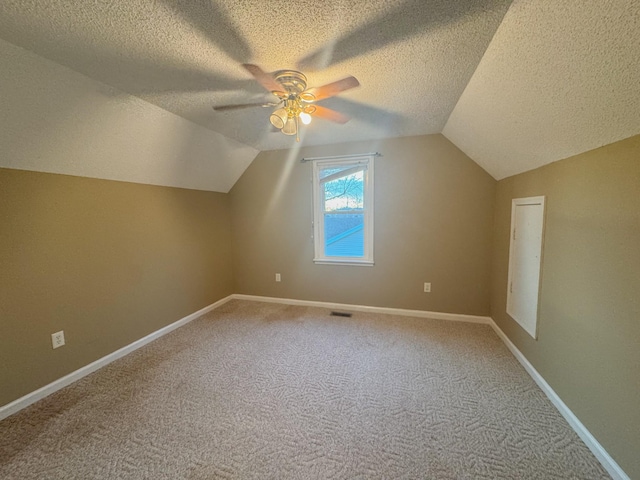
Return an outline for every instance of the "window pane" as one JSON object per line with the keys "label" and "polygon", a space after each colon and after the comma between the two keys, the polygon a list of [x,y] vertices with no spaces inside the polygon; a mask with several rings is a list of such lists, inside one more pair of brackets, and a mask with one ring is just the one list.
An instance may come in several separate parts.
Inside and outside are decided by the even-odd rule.
{"label": "window pane", "polygon": [[[364,171],[359,171],[324,182],[324,210],[327,212],[331,211],[350,210],[362,210],[364,206],[364,187],[363,183],[364,175]],[[324,173],[331,169],[325,169],[320,173]],[[335,173],[336,168],[330,170],[334,170],[331,174]],[[329,175],[324,175],[324,179]]]}
{"label": "window pane", "polygon": [[328,257],[364,257],[364,179],[365,173],[362,165],[345,163],[344,165],[325,168],[320,170],[320,177],[324,195],[324,254]]}
{"label": "window pane", "polygon": [[325,168],[321,169],[320,174],[320,179],[322,179],[326,178],[326,177],[345,170],[352,168],[352,165],[343,165],[345,166],[341,166]]}
{"label": "window pane", "polygon": [[364,214],[338,213],[324,213],[325,253],[326,256],[335,257],[364,257]]}

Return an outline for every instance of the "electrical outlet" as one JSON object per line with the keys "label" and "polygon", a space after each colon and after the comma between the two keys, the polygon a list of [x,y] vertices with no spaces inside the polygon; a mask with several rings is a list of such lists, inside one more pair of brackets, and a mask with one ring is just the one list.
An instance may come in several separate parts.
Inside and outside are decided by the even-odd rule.
{"label": "electrical outlet", "polygon": [[65,331],[61,331],[54,333],[51,335],[52,339],[52,345],[53,349],[55,349],[64,345],[65,345],[64,332]]}
{"label": "electrical outlet", "polygon": [[431,283],[425,282],[424,285],[424,293],[430,293],[431,291]]}
{"label": "electrical outlet", "polygon": [[276,273],[275,276],[275,281],[277,282],[281,282],[281,275],[280,273]]}

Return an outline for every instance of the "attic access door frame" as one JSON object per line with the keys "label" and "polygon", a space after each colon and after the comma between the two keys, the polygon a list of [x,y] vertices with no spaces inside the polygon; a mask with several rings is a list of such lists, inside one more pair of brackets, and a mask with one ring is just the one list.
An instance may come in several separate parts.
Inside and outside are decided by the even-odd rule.
{"label": "attic access door frame", "polygon": [[537,340],[539,292],[541,274],[544,227],[545,201],[545,196],[512,199],[511,226],[507,302],[506,311],[527,333]]}

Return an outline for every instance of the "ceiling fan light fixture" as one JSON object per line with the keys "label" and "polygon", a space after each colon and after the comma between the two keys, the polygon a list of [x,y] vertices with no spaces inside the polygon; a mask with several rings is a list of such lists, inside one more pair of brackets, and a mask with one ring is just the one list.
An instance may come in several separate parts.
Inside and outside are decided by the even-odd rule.
{"label": "ceiling fan light fixture", "polygon": [[297,123],[294,117],[288,117],[286,122],[283,128],[282,127],[282,132],[286,135],[296,135],[297,131]]}
{"label": "ceiling fan light fixture", "polygon": [[283,129],[287,123],[288,117],[287,111],[283,107],[273,112],[270,117],[270,121],[273,126],[279,129]]}
{"label": "ceiling fan light fixture", "polygon": [[311,120],[312,118],[310,114],[305,112],[301,112],[299,115],[299,117],[303,124],[307,125],[311,123]]}

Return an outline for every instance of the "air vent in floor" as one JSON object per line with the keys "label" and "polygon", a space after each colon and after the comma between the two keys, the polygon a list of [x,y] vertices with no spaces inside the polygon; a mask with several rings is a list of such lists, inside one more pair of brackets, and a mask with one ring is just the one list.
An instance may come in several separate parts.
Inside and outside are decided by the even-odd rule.
{"label": "air vent in floor", "polygon": [[352,313],[333,311],[329,314],[332,316],[347,317],[352,317]]}

